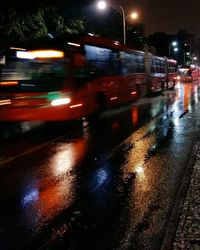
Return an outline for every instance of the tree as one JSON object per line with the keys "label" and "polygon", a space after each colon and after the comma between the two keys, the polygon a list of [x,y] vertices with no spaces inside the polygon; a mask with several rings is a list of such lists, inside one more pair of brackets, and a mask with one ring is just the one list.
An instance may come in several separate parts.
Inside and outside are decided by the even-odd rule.
{"label": "tree", "polygon": [[44,12],[40,10],[35,11],[37,12],[24,14],[19,15],[19,13],[12,7],[10,8],[9,8],[3,20],[3,23],[1,27],[2,40],[5,42],[3,43],[7,42],[12,44],[13,42],[16,44],[25,42],[31,39],[37,39],[42,37],[46,35],[47,33],[47,28],[44,19]]}
{"label": "tree", "polygon": [[84,19],[80,17],[76,17],[68,16],[66,14],[62,9],[50,6],[46,7],[42,6],[36,7],[30,10],[28,7],[23,6],[23,11],[19,11],[19,6],[13,5],[3,9],[0,21],[0,30],[1,34],[0,43],[6,45],[13,44],[13,43],[21,45],[26,42],[30,40],[35,40],[40,39],[44,37],[49,33],[57,36],[65,34],[71,34],[84,33],[86,25]]}
{"label": "tree", "polygon": [[53,35],[73,34],[82,33],[85,31],[85,22],[83,18],[75,18],[69,17],[64,13],[60,13],[62,12],[58,9],[54,7],[49,7],[45,9],[45,15],[44,17],[47,28],[49,33],[50,33]]}

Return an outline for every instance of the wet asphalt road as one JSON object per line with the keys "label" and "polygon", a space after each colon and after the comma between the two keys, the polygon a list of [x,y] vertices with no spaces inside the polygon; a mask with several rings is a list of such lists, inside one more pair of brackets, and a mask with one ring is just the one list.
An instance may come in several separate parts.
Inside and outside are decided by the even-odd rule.
{"label": "wet asphalt road", "polygon": [[0,154],[0,185],[1,195],[0,218],[0,249],[89,249],[101,250],[112,249],[160,249],[169,217],[194,144],[198,140],[200,121],[200,90],[198,85],[186,83],[183,85],[179,84],[174,91],[167,91],[164,95],[145,98],[137,102],[109,111],[90,121],[86,119],[75,124],[53,124],[46,126],[42,126],[30,132],[6,132],[6,125],[2,124],[2,150]]}

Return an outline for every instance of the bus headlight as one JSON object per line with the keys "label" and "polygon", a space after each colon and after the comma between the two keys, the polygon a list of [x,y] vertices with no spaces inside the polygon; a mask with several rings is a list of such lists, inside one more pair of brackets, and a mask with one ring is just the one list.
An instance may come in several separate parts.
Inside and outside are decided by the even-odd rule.
{"label": "bus headlight", "polygon": [[51,105],[54,106],[56,106],[68,104],[72,101],[71,100],[70,98],[58,98],[60,99],[56,99],[52,101],[51,100]]}

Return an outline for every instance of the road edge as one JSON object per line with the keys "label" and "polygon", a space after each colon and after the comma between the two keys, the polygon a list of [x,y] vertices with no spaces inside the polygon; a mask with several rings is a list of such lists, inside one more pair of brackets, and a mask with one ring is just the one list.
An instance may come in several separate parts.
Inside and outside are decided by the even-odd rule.
{"label": "road edge", "polygon": [[187,165],[185,168],[185,172],[182,179],[181,184],[178,190],[174,205],[172,209],[172,211],[168,221],[166,225],[166,229],[164,235],[162,244],[160,249],[163,250],[171,250],[173,246],[174,241],[176,234],[176,232],[178,225],[181,213],[187,193],[188,188],[190,183],[193,170],[195,164],[196,158],[197,153],[200,146],[200,141],[198,140],[192,148],[191,151],[190,157]]}

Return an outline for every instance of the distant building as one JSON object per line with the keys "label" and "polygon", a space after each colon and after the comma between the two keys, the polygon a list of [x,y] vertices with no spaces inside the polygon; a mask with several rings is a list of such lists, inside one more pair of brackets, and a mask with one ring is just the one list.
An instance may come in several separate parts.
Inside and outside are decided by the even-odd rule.
{"label": "distant building", "polygon": [[190,34],[185,31],[186,30],[181,30],[176,34],[170,35],[162,32],[158,32],[151,35],[146,39],[148,46],[152,46],[156,48],[156,54],[163,56],[166,56],[173,59],[177,60],[179,66],[180,65],[186,65],[188,66],[192,64],[200,65],[200,39],[196,38],[195,34]]}
{"label": "distant building", "polygon": [[144,40],[145,34],[145,27],[143,23],[136,23],[132,24],[127,24],[126,29],[126,34],[127,44],[132,46],[138,49],[142,49],[144,47],[145,39]]}

